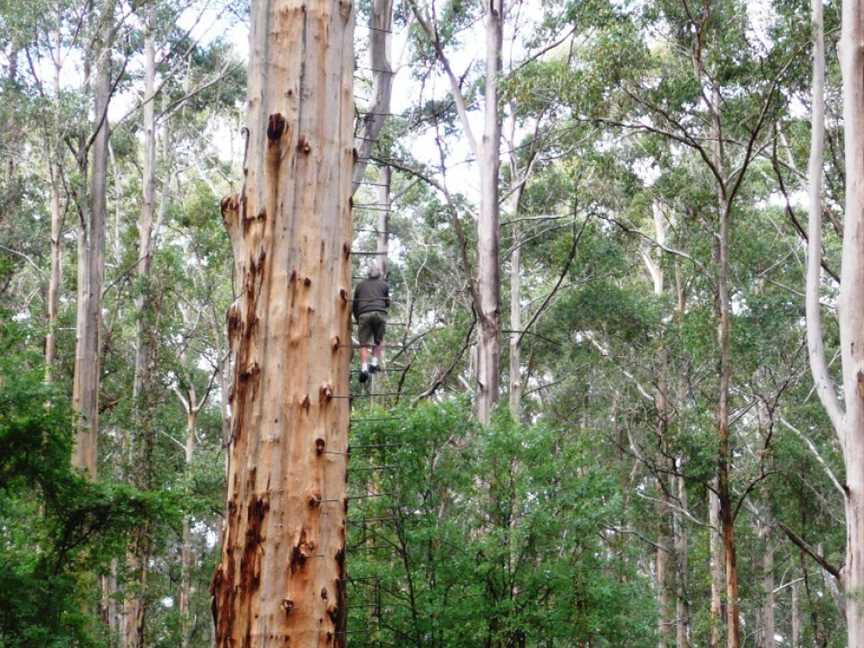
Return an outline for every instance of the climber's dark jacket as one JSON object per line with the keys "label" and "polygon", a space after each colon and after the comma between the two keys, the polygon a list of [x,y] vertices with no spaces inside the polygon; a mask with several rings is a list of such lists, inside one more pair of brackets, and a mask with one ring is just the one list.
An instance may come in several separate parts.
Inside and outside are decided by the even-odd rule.
{"label": "climber's dark jacket", "polygon": [[362,314],[372,312],[386,313],[390,305],[389,296],[389,288],[387,282],[380,278],[374,279],[365,279],[358,284],[354,292],[353,305],[353,314],[356,320]]}

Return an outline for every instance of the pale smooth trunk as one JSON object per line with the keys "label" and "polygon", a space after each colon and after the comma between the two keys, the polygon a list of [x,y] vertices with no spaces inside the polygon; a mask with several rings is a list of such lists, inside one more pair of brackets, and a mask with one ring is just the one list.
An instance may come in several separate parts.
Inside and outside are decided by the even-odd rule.
{"label": "pale smooth trunk", "polygon": [[[725,569],[724,545],[722,541],[720,515],[720,505],[715,490],[711,489],[708,493],[709,523],[709,552],[711,583],[710,610],[709,616],[710,630],[709,647],[714,648],[720,648],[722,644],[722,623],[721,619],[723,607],[722,601],[725,579],[724,573]],[[711,486],[716,489],[716,479]]]}
{"label": "pale smooth trunk", "polygon": [[844,388],[846,399],[845,425],[839,436],[844,448],[848,492],[847,505],[847,557],[844,574],[849,598],[847,612],[850,623],[850,646],[864,640],[864,549],[861,545],[864,540],[864,519],[862,505],[864,501],[864,73],[864,21],[864,2],[860,0],[847,0],[843,2],[842,31],[840,48],[843,83],[843,108],[846,178],[846,196],[839,307],[839,315]]}
{"label": "pale smooth trunk", "polygon": [[376,249],[378,266],[382,276],[386,276],[387,272],[387,260],[389,248],[389,228],[391,201],[390,193],[391,187],[391,178],[392,174],[389,166],[384,166],[381,170],[380,179],[380,185],[378,188],[378,202],[380,209],[377,219],[376,231],[377,236]]}
{"label": "pale smooth trunk", "polygon": [[248,165],[242,194],[222,201],[223,218],[231,240],[241,295],[228,312],[228,332],[234,358],[233,387],[229,397],[232,416],[226,519],[219,562],[212,583],[216,647],[323,646],[339,648],[345,645],[345,579],[346,469],[349,415],[351,248],[351,206],[353,158],[353,5],[345,2],[275,0],[251,4]]}
{"label": "pale smooth trunk", "polygon": [[775,633],[775,599],[774,590],[775,586],[774,573],[774,548],[771,538],[771,527],[767,524],[759,531],[763,542],[762,573],[763,602],[762,607],[762,639],[761,648],[775,648],[776,644]]}
{"label": "pale smooth trunk", "polygon": [[[521,370],[521,346],[519,342],[522,326],[521,295],[521,252],[520,229],[518,223],[513,222],[512,227],[514,249],[511,256],[510,281],[510,326],[511,330],[509,344],[509,408],[513,420],[519,422],[521,418],[523,388]],[[518,210],[514,210],[512,215],[516,216]]]}
{"label": "pale smooth trunk", "polygon": [[480,423],[488,424],[499,395],[500,339],[499,191],[500,147],[502,124],[498,103],[498,87],[502,66],[501,62],[504,12],[503,0],[490,0],[486,12],[486,63],[484,109],[484,130],[478,153],[480,174],[480,208],[478,220],[477,269],[477,291],[479,302],[478,318],[479,322],[477,352],[476,413]]}
{"label": "pale smooth trunk", "polygon": [[62,220],[62,213],[60,203],[60,192],[58,170],[54,167],[54,163],[49,161],[51,180],[49,189],[50,193],[50,213],[51,223],[50,246],[50,265],[47,298],[48,319],[45,346],[45,380],[50,383],[52,379],[53,366],[56,353],[56,334],[58,318],[60,291],[62,280],[61,236]]}
{"label": "pale smooth trunk", "polygon": [[800,604],[800,583],[794,583],[791,587],[792,591],[791,596],[791,648],[800,648],[801,627]]}
{"label": "pale smooth trunk", "polygon": [[676,648],[689,648],[689,617],[690,613],[688,591],[688,557],[689,545],[688,532],[684,515],[688,510],[688,501],[686,483],[683,477],[683,462],[679,461],[677,466],[679,475],[675,478],[678,496],[678,502],[681,513],[677,512],[673,513],[673,527],[675,538],[676,577]]}
{"label": "pale smooth trunk", "polygon": [[[845,468],[846,557],[843,573],[848,646],[864,646],[864,44],[864,1],[846,0],[842,4],[842,26],[839,47],[842,78],[845,169],[846,187],[839,303],[839,325],[845,411],[839,414],[831,403],[831,392],[820,396],[836,429],[843,452]],[[824,123],[816,109],[821,109],[823,100],[817,72],[824,74],[824,63],[817,58],[824,55],[821,43],[821,4],[813,1],[814,43],[814,129],[822,136]],[[811,158],[811,203],[819,199],[822,171]],[[813,295],[811,270],[808,274],[808,303],[819,297]],[[818,264],[817,250],[811,250],[809,265]],[[814,210],[811,204],[811,229],[816,227]],[[821,153],[821,148],[814,146],[813,154]],[[811,363],[814,354],[811,343]]]}
{"label": "pale smooth trunk", "polygon": [[[190,600],[193,593],[192,576],[194,568],[194,556],[192,544],[191,521],[190,516],[184,516],[182,523],[181,570],[181,579],[179,597],[179,605],[181,640],[181,648],[187,648],[190,644],[190,634],[192,623]],[[187,474],[190,470],[195,451],[198,410],[196,393],[193,387],[188,390],[187,424],[184,456]]]}

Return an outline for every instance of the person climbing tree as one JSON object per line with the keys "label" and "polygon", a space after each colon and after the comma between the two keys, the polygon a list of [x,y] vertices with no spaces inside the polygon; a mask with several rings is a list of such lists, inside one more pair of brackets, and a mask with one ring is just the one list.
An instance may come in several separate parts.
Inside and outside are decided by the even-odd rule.
{"label": "person climbing tree", "polygon": [[[376,373],[382,366],[382,346],[386,328],[386,319],[389,306],[389,287],[380,270],[377,266],[373,266],[369,271],[366,279],[360,282],[355,290],[353,301],[353,314],[358,326],[361,368],[359,378],[361,383],[365,383],[368,379],[370,373]],[[369,362],[369,349],[370,345],[373,349],[371,364]]]}

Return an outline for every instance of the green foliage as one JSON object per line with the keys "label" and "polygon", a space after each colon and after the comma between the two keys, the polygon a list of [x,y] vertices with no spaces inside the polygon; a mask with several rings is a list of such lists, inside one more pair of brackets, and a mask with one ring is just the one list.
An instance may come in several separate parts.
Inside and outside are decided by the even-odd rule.
{"label": "green foliage", "polygon": [[176,517],[176,507],[165,494],[144,494],[124,484],[91,481],[71,468],[73,418],[58,391],[42,382],[41,368],[31,355],[8,352],[23,332],[7,325],[2,331],[3,353],[0,367],[0,497],[0,647],[15,648],[30,646],[95,646],[92,614],[86,609],[93,605],[94,575],[106,567],[111,558],[122,555],[131,530],[148,520]]}
{"label": "green foliage", "polygon": [[[572,645],[589,641],[596,646],[652,646],[652,607],[644,579],[613,557],[613,549],[603,538],[621,512],[613,478],[590,460],[588,445],[564,430],[540,424],[521,427],[501,413],[490,427],[477,427],[464,404],[453,401],[388,411],[401,421],[356,425],[352,431],[352,466],[349,496],[362,496],[349,508],[350,628],[366,627],[370,631],[351,640],[361,646],[407,640],[432,646],[530,645]],[[361,497],[369,493],[387,493],[382,497]]]}

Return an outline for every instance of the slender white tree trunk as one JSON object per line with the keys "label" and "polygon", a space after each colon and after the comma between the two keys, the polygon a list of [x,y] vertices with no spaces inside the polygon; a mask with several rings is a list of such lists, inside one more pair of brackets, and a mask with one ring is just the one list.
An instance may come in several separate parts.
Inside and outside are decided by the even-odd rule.
{"label": "slender white tree trunk", "polygon": [[775,609],[775,597],[774,590],[775,586],[774,571],[774,548],[771,536],[771,528],[766,515],[766,522],[758,531],[763,544],[762,566],[762,578],[763,600],[761,613],[762,637],[761,648],[775,648],[776,644]]}
{"label": "slender white tree trunk", "polygon": [[[690,613],[688,591],[688,558],[689,546],[688,533],[684,514],[676,512],[673,519],[675,540],[676,574],[676,648],[689,648],[689,619]],[[684,477],[680,476],[683,472],[683,462],[679,461],[677,465],[679,476],[676,477],[676,482],[679,508],[684,512],[688,512],[688,497]]]}
{"label": "slender white tree trunk", "polygon": [[[521,346],[519,342],[522,328],[521,287],[521,252],[520,227],[515,221],[511,226],[514,249],[511,255],[510,278],[510,324],[511,332],[509,342],[509,407],[512,418],[517,422],[521,420],[523,388],[521,366]],[[514,218],[517,210],[513,210]]]}
{"label": "slender white tree trunk", "polygon": [[241,296],[228,315],[229,337],[234,355],[234,382],[231,396],[232,424],[226,522],[220,561],[212,581],[217,647],[322,646],[340,648],[345,645],[345,572],[346,464],[349,400],[351,251],[351,208],[353,157],[353,5],[349,2],[274,0],[251,4],[248,166],[242,195],[222,200],[223,218],[232,243]]}
{"label": "slender white tree trunk", "polygon": [[53,95],[54,105],[53,124],[55,137],[50,138],[48,156],[50,207],[51,230],[50,237],[50,266],[47,299],[48,320],[45,347],[45,382],[52,382],[52,373],[56,352],[56,334],[62,278],[62,247],[61,243],[63,215],[61,209],[62,144],[59,136],[61,127],[61,87],[60,80],[61,70],[60,35],[58,26],[57,39],[57,52],[52,54],[54,66],[53,73]]}
{"label": "slender white tree trunk", "polygon": [[791,587],[791,648],[800,648],[801,633],[800,598],[800,583],[795,582]]}
{"label": "slender white tree trunk", "polygon": [[[722,644],[722,601],[725,579],[725,554],[722,540],[720,514],[720,503],[715,491],[710,489],[708,494],[709,522],[709,551],[711,582],[710,611],[710,632],[709,647],[714,648],[720,648]],[[716,490],[716,479],[712,485]]]}
{"label": "slender white tree trunk", "polygon": [[59,170],[53,162],[49,160],[50,184],[50,213],[51,223],[50,246],[50,265],[47,298],[48,319],[45,346],[45,382],[52,382],[52,373],[56,352],[56,335],[62,277],[62,248],[61,244],[62,214],[60,199],[60,180],[58,176]]}
{"label": "slender white tree trunk", "polygon": [[379,179],[381,184],[378,188],[378,203],[380,210],[378,214],[376,230],[377,238],[376,248],[378,265],[382,276],[386,276],[387,268],[387,259],[389,248],[389,229],[391,202],[391,178],[392,174],[389,166],[382,167]]}
{"label": "slender white tree trunk", "polygon": [[846,471],[846,514],[847,534],[846,559],[843,573],[849,646],[864,646],[864,48],[864,3],[860,0],[844,0],[842,7],[842,29],[840,45],[840,56],[843,81],[843,103],[846,197],[839,305],[840,341],[846,407],[839,438],[843,446]]}
{"label": "slender white tree trunk", "polygon": [[847,636],[849,646],[864,646],[864,44],[864,1],[846,0],[842,3],[842,27],[840,41],[840,58],[843,86],[844,147],[846,188],[839,304],[840,349],[845,410],[838,403],[825,361],[818,299],[821,252],[821,197],[824,138],[824,52],[821,2],[814,0],[811,4],[814,40],[812,137],[810,167],[810,203],[807,296],[808,343],[816,390],[838,435],[843,452],[846,471],[845,504],[847,535],[843,582]]}
{"label": "slender white tree trunk", "polygon": [[487,3],[486,18],[486,63],[484,109],[484,131],[479,147],[480,189],[480,208],[478,221],[477,274],[477,291],[479,299],[477,361],[476,405],[478,421],[485,424],[490,421],[492,410],[498,399],[501,349],[500,338],[499,191],[500,148],[502,121],[499,110],[499,79],[502,67],[502,50],[504,11],[504,0],[491,0]]}
{"label": "slender white tree trunk", "polygon": [[[187,514],[182,521],[181,572],[181,578],[178,609],[180,616],[181,648],[188,648],[190,644],[190,635],[192,624],[190,602],[193,591],[192,576],[195,564],[192,542],[191,521]],[[194,386],[189,386],[184,404],[187,422],[184,457],[187,475],[191,470],[196,444],[197,420],[200,407],[197,402],[197,395]]]}

